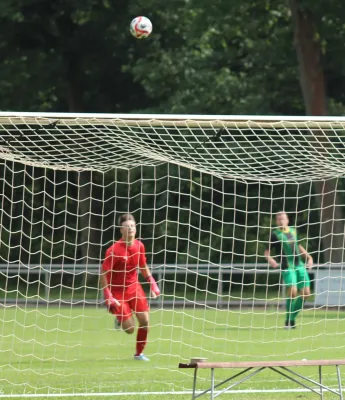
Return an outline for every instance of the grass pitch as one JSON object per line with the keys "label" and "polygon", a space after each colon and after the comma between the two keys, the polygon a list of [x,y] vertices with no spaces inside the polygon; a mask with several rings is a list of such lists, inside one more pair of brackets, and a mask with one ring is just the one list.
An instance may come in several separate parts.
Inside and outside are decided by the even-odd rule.
{"label": "grass pitch", "polygon": [[[0,309],[0,397],[18,394],[63,395],[68,399],[100,399],[99,393],[114,395],[102,398],[123,399],[190,399],[193,370],[178,370],[178,362],[187,362],[193,357],[206,357],[210,361],[233,361],[287,359],[320,359],[343,358],[345,346],[345,313],[306,310],[299,316],[297,330],[283,330],[284,313],[275,309],[243,309],[225,310],[203,309],[152,309],[149,342],[144,353],[152,360],[148,363],[132,360],[135,349],[135,335],[128,335],[121,331],[114,330],[114,319],[103,308],[55,307],[20,308],[12,306]],[[250,391],[268,390],[262,393],[237,393],[235,399],[270,399],[315,398],[315,394],[288,391],[300,387],[267,370],[250,381],[239,385],[238,389]],[[337,382],[334,368],[325,368],[324,382],[336,387]],[[210,371],[199,371],[199,389],[206,388],[209,382]],[[307,367],[297,371],[318,380],[317,368]],[[225,379],[230,371],[216,370],[216,378]],[[219,398],[233,398],[234,394],[224,394]],[[326,398],[335,398],[328,394]]]}

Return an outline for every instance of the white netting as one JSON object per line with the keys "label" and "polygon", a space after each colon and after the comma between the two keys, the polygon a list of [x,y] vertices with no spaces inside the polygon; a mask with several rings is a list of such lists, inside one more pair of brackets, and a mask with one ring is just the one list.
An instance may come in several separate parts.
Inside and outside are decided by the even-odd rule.
{"label": "white netting", "polygon": [[[200,355],[214,361],[320,358],[325,359],[338,358],[344,349],[345,271],[343,267],[344,221],[344,119],[262,118],[194,116],[139,116],[4,114],[0,115],[1,143],[0,185],[1,191],[0,240],[0,396],[38,394],[107,394],[153,392],[174,398],[173,392],[189,392],[192,382],[191,373],[177,370],[178,363]],[[136,338],[114,330],[114,319],[104,310],[99,283],[99,266],[106,248],[118,237],[117,216],[129,211],[134,214],[138,223],[138,235],[146,247],[149,264],[163,293],[161,298],[151,301],[151,325],[146,353],[152,360],[147,366],[132,360]],[[314,258],[315,268],[310,274],[312,295],[298,318],[298,330],[284,330],[285,308],[285,289],[280,283],[280,272],[270,270],[263,254],[269,242],[275,212],[283,209],[288,212],[293,226],[297,227],[300,242]],[[268,374],[242,387],[246,390],[285,390],[291,387]],[[336,375],[327,374],[328,383],[336,385]]]}
{"label": "white netting", "polygon": [[127,115],[103,116],[88,114],[72,117],[65,114],[38,115],[30,114],[25,115],[0,113],[0,129],[2,140],[1,149],[3,158],[24,162],[28,164],[61,169],[90,169],[106,171],[114,167],[121,168],[130,168],[141,165],[156,165],[162,162],[171,162],[223,177],[236,177],[240,179],[283,179],[287,180],[322,179],[327,177],[342,176],[344,172],[344,126],[345,120],[320,118],[312,120],[297,118],[284,121],[278,118],[263,118],[255,120],[247,120],[243,117],[189,117],[156,116],[148,117]]}

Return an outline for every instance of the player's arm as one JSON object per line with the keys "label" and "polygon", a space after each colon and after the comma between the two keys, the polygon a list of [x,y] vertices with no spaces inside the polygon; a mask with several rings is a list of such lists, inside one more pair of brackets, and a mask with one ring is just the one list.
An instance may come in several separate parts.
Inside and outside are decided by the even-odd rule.
{"label": "player's arm", "polygon": [[160,295],[160,290],[146,263],[142,266],[140,266],[140,271],[142,275],[146,282],[150,283],[151,291],[153,297],[156,297]]}
{"label": "player's arm", "polygon": [[270,239],[270,243],[269,246],[265,249],[264,254],[265,257],[269,263],[272,268],[278,268],[279,265],[275,259],[271,254],[271,248],[273,248],[275,243],[276,243],[277,238],[272,234]]}
{"label": "player's arm", "polygon": [[140,271],[143,277],[146,281],[146,282],[150,283],[151,290],[152,296],[153,297],[155,298],[160,295],[160,291],[158,286],[147,265],[145,248],[142,242],[140,242],[139,265]]}
{"label": "player's arm", "polygon": [[266,249],[264,253],[264,255],[267,260],[272,268],[278,268],[279,264],[277,262],[274,258],[274,257],[271,256],[270,251],[269,249]]}
{"label": "player's arm", "polygon": [[309,268],[312,268],[313,264],[313,258],[306,250],[302,245],[299,245],[299,250],[301,254],[305,260],[306,263]]}
{"label": "player's arm", "polygon": [[103,291],[104,297],[108,310],[112,313],[116,312],[116,308],[120,306],[120,302],[116,299],[114,297],[111,292],[109,288],[109,284],[106,276],[111,266],[111,259],[107,256],[100,269],[100,278],[99,280],[101,288]]}

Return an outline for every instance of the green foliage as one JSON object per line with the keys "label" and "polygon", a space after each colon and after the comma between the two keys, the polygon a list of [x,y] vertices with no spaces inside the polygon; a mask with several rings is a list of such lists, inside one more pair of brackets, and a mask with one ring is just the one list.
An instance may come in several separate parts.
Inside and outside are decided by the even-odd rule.
{"label": "green foliage", "polygon": [[[3,262],[41,264],[61,264],[80,263],[85,261],[84,245],[89,251],[90,262],[99,263],[103,258],[105,250],[119,235],[117,220],[120,213],[132,212],[138,222],[138,235],[145,243],[149,263],[193,264],[210,262],[216,264],[265,262],[263,255],[268,240],[272,223],[272,213],[284,209],[291,214],[291,223],[299,228],[300,239],[309,238],[303,245],[313,252],[315,262],[319,261],[318,257],[320,246],[318,235],[312,233],[319,232],[319,219],[317,209],[313,208],[310,196],[311,183],[287,184],[274,184],[225,180],[174,165],[165,164],[155,167],[136,168],[129,171],[114,170],[104,174],[92,173],[86,183],[76,172],[56,171],[22,166],[18,164],[6,163],[1,168],[3,193],[2,198],[3,209],[1,216],[2,223],[0,256]],[[92,181],[88,198],[81,198],[81,189]],[[86,236],[87,245],[83,244],[82,229],[91,230]],[[86,226],[82,227],[80,217],[86,212]],[[81,205],[86,202],[90,206],[85,210]]]}
{"label": "green foliage", "polygon": [[[299,86],[298,69],[294,46],[290,11],[288,5],[276,0],[254,1],[212,0],[134,1],[117,0],[112,2],[91,0],[70,2],[65,0],[50,2],[39,0],[25,1],[5,0],[0,3],[1,30],[0,35],[0,108],[4,110],[126,112],[135,110],[174,113],[265,114],[302,114],[304,109]],[[320,2],[305,0],[300,3],[313,13],[317,30],[317,39],[322,42],[324,68],[331,102],[340,106],[330,110],[336,112],[344,103],[344,65],[341,51],[345,36],[343,8],[338,1]],[[149,39],[140,41],[132,38],[128,31],[128,23],[135,15],[147,15],[153,22],[153,34]]]}
{"label": "green foliage", "polygon": [[128,29],[129,14],[127,2],[119,0],[115,2],[100,2],[95,0],[70,2],[63,0],[48,2],[41,0],[18,3],[12,0],[7,0],[0,4],[0,17],[3,21],[0,36],[0,51],[1,55],[0,70],[1,79],[0,84],[1,109],[36,111],[113,111],[129,111],[140,99],[142,92],[139,85],[134,83],[128,73],[124,72],[124,67],[128,61],[128,49],[134,42],[129,42]]}
{"label": "green foliage", "polygon": [[[215,3],[210,1],[195,1],[185,2],[184,8],[176,9],[179,14],[177,19],[171,18],[167,15],[161,35],[153,38],[154,44],[145,58],[138,60],[133,67],[133,73],[144,86],[148,95],[152,97],[160,96],[163,100],[157,110],[164,112],[183,113],[245,114],[272,114],[301,113],[303,109],[300,97],[297,66],[293,47],[291,45],[292,32],[289,9],[280,2],[231,2],[219,0]],[[161,18],[159,9],[157,19]]]}
{"label": "green foliage", "polygon": [[[48,111],[132,112],[138,110],[146,112],[232,114],[304,114],[299,82],[289,5],[277,0],[254,1],[214,0],[177,0],[173,2],[153,0],[80,1],[4,0],[0,4],[0,106],[1,110]],[[97,249],[111,242],[116,236],[114,225],[118,210],[133,210],[141,224],[140,233],[145,239],[154,236],[156,242],[147,243],[149,249],[166,248],[168,262],[183,262],[207,259],[225,262],[242,260],[246,254],[262,254],[264,243],[257,242],[258,228],[254,226],[246,230],[239,228],[249,223],[248,215],[256,221],[260,212],[260,225],[270,227],[270,211],[284,207],[306,220],[310,187],[307,182],[297,194],[294,184],[286,188],[286,202],[279,198],[279,192],[272,195],[270,185],[265,186],[226,182],[225,195],[221,195],[223,182],[203,174],[198,174],[170,165],[163,165],[156,169],[154,179],[150,168],[144,177],[139,170],[111,172],[105,176],[93,174],[92,183],[106,186],[99,193],[106,202],[96,198],[92,205],[95,214],[107,216],[93,222],[96,236],[101,225],[104,233],[95,244]],[[14,194],[22,203],[8,206],[15,216],[26,215],[28,221],[46,219],[46,226],[23,224],[38,240],[28,245],[26,236],[20,233],[21,220],[4,216],[4,224],[12,227],[12,238],[4,228],[1,237],[6,245],[1,248],[2,257],[8,260],[11,245],[11,259],[28,260],[28,251],[22,251],[13,243],[34,246],[29,251],[42,261],[54,257],[61,262],[62,252],[70,260],[81,252],[75,241],[73,227],[77,226],[78,205],[69,197],[58,204],[37,192],[38,180],[30,201],[38,209],[43,201],[48,215],[27,215],[29,207],[23,215],[23,198],[22,184],[25,173],[21,173],[4,180],[15,179],[15,189],[11,196],[8,186],[3,190],[10,200]],[[334,0],[325,3],[305,0],[300,4],[313,13],[317,30],[316,40],[322,41],[323,62],[326,73],[331,113],[344,112],[344,65],[341,51],[345,36],[344,9]],[[148,16],[153,22],[153,35],[139,42],[129,35],[128,26],[131,19],[140,14]],[[76,175],[59,172],[54,178],[59,187],[67,179],[74,196],[80,193]],[[212,221],[221,221],[211,227],[212,236],[199,234]],[[223,236],[227,238],[229,251],[221,253]],[[61,227],[68,216],[71,229],[64,233]],[[310,221],[317,229],[318,216],[311,212]],[[167,256],[159,252],[153,256],[159,263]],[[252,199],[248,204],[245,197],[233,195],[234,189]],[[66,235],[68,245],[62,248],[61,235]],[[45,237],[43,254],[36,252]],[[114,174],[119,182],[115,199]],[[24,185],[29,189],[33,184],[27,177]],[[260,195],[271,200],[258,204]],[[43,189],[49,193],[55,189],[49,185]],[[185,220],[191,230],[181,229]],[[319,243],[309,244],[316,251]],[[169,176],[169,190],[164,176]],[[62,211],[56,217],[52,210]],[[54,240],[45,241],[54,234]],[[165,233],[171,239],[165,242]],[[302,237],[308,234],[302,230]]]}

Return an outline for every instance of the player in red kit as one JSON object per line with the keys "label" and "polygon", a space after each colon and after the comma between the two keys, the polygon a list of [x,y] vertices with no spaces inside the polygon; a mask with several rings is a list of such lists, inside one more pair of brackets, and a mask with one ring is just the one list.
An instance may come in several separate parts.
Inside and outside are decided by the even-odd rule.
{"label": "player in red kit", "polygon": [[123,330],[129,334],[133,334],[135,330],[135,323],[132,313],[134,313],[137,319],[139,324],[136,341],[136,352],[134,356],[135,360],[148,361],[150,360],[144,356],[143,351],[146,345],[149,323],[149,307],[145,293],[138,279],[138,266],[145,280],[150,283],[152,296],[156,297],[160,295],[160,291],[147,265],[145,250],[143,243],[135,238],[136,232],[136,223],[132,214],[124,214],[119,217],[118,226],[119,224],[122,237],[106,250],[105,257],[102,267],[102,273],[100,276],[100,281],[104,292],[104,296],[109,312],[115,315]]}

